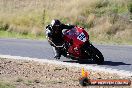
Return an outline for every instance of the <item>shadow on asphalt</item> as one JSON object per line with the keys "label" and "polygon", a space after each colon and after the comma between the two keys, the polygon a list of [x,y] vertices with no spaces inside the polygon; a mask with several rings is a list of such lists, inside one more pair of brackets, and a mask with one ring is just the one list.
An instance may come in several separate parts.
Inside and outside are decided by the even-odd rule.
{"label": "shadow on asphalt", "polygon": [[[115,66],[124,65],[130,65],[132,64],[128,64],[123,62],[118,62],[108,61],[104,61],[104,64],[103,65]],[[69,61],[62,61],[64,62],[73,63],[86,64],[97,64],[91,61],[86,60],[84,61],[71,60]]]}
{"label": "shadow on asphalt", "polygon": [[128,64],[123,62],[116,62],[108,61],[104,61],[104,65],[116,66],[123,65],[130,65],[132,64]]}

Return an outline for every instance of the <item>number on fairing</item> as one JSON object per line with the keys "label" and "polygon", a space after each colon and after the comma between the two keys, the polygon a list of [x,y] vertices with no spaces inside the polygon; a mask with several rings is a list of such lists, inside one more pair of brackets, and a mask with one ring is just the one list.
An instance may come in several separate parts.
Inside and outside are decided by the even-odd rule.
{"label": "number on fairing", "polygon": [[81,41],[85,42],[86,41],[86,37],[84,33],[83,32],[76,38],[79,39]]}

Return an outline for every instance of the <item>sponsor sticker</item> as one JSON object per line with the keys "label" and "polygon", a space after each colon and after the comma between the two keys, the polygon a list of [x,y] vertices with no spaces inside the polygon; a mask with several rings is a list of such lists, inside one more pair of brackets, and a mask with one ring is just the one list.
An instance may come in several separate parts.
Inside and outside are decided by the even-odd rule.
{"label": "sponsor sticker", "polygon": [[89,79],[88,76],[90,75],[87,70],[86,72],[83,67],[82,69],[82,73],[81,71],[82,75],[83,76],[79,79],[79,83],[83,86],[88,86],[93,85],[91,86],[98,85],[100,86],[101,85],[104,86],[102,85],[111,86],[130,86],[131,85],[131,81],[127,79]]}

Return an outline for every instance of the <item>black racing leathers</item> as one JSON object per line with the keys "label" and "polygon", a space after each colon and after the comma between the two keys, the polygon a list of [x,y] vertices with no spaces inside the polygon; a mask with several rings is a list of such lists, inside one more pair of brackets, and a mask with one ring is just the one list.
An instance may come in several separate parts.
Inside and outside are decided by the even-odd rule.
{"label": "black racing leathers", "polygon": [[64,43],[62,30],[65,29],[71,29],[75,26],[71,25],[69,25],[61,24],[60,28],[60,32],[59,30],[56,34],[51,25],[47,25],[46,28],[46,37],[47,37],[50,44],[53,48],[55,54],[55,58],[58,59],[59,59],[61,55],[60,48],[56,48],[49,40],[50,40],[57,45],[62,45]]}

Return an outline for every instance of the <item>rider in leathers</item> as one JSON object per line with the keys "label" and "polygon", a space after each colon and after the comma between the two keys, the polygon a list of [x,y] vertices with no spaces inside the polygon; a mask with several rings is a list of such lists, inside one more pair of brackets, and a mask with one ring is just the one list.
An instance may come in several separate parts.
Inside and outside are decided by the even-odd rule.
{"label": "rider in leathers", "polygon": [[55,20],[52,20],[51,24],[46,26],[46,36],[50,45],[52,46],[55,54],[54,58],[59,59],[60,59],[61,55],[61,50],[60,52],[61,48],[58,48],[53,45],[55,44],[52,44],[52,42],[56,44],[57,45],[62,45],[64,42],[62,30],[65,29],[71,29],[75,26],[71,25],[66,25],[61,23],[58,19],[53,19]]}

